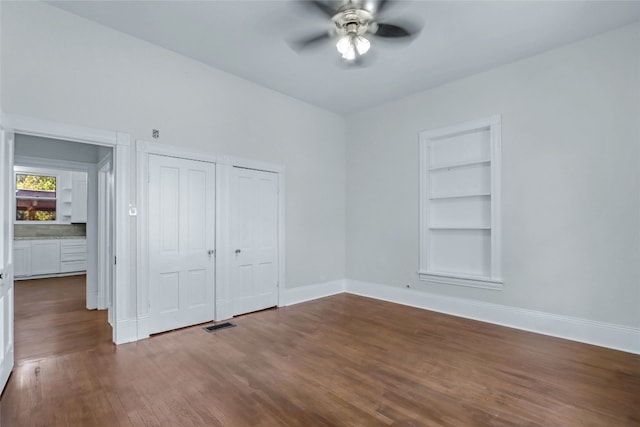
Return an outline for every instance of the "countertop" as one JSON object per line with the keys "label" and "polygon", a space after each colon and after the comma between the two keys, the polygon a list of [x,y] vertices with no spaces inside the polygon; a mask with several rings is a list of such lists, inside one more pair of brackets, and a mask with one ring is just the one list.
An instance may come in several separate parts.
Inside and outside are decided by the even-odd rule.
{"label": "countertop", "polygon": [[34,236],[28,237],[16,236],[15,235],[14,240],[50,240],[71,239],[81,239],[85,240],[87,236]]}

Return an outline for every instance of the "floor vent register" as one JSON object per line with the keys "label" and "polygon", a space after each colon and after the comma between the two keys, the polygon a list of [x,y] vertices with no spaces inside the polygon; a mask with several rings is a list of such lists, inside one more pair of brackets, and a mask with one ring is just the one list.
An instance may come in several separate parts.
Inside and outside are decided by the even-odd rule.
{"label": "floor vent register", "polygon": [[213,332],[222,329],[229,328],[237,326],[236,325],[230,322],[225,322],[223,323],[217,324],[205,327],[203,329],[208,332]]}

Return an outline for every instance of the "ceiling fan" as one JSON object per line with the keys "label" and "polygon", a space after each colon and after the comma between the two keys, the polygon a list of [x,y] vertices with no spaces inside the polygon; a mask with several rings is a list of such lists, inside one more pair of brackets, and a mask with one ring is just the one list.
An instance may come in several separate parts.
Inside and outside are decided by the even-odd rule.
{"label": "ceiling fan", "polygon": [[414,24],[401,26],[394,24],[379,22],[377,18],[392,2],[391,0],[366,1],[362,0],[347,0],[339,2],[329,2],[318,0],[301,0],[299,4],[320,13],[326,18],[330,19],[330,26],[329,30],[293,41],[292,45],[296,50],[300,50],[315,46],[324,41],[337,40],[336,47],[342,58],[349,63],[357,63],[359,59],[369,51],[371,44],[369,40],[369,36],[396,39],[408,39],[420,32],[421,26]]}

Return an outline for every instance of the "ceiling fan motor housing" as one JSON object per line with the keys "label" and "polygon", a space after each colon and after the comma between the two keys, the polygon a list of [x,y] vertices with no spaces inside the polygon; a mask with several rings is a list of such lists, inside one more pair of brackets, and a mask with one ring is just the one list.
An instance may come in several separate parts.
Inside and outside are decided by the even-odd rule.
{"label": "ceiling fan motor housing", "polygon": [[336,30],[338,35],[343,36],[348,34],[361,36],[367,32],[369,26],[373,20],[373,15],[365,9],[357,8],[350,8],[338,11],[332,18],[333,23],[335,24]]}

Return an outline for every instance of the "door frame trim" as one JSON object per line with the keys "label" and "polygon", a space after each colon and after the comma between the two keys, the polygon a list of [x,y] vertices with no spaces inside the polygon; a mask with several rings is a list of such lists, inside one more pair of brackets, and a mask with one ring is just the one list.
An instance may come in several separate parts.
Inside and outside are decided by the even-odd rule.
{"label": "door frame trim", "polygon": [[130,229],[128,212],[130,192],[130,135],[126,133],[97,129],[18,115],[2,114],[2,124],[15,133],[110,147],[113,148],[115,189],[114,194],[115,209],[114,252],[119,261],[115,266],[113,293],[112,299],[115,321],[112,326],[113,330],[113,343],[118,344],[134,341],[139,338],[132,332],[131,322],[136,320],[131,318],[132,302],[130,296],[130,290],[135,284],[130,282],[130,255],[131,249],[128,238]]}
{"label": "door frame trim", "polygon": [[231,259],[229,255],[231,248],[229,237],[229,228],[230,212],[229,208],[230,172],[232,167],[240,167],[278,173],[279,218],[278,225],[279,231],[278,240],[278,306],[282,305],[284,301],[282,297],[285,287],[285,169],[281,165],[233,156],[215,154],[162,143],[150,143],[144,140],[136,140],[137,206],[133,208],[138,211],[137,222],[137,314],[138,339],[149,337],[150,327],[149,275],[148,216],[148,180],[149,172],[148,163],[150,154],[167,156],[212,163],[216,164],[215,197],[215,246],[216,250],[214,288],[214,320],[218,321],[233,318],[233,297],[230,285],[231,272],[230,265]]}
{"label": "door frame trim", "polygon": [[[97,267],[98,301],[97,303],[98,309],[109,309],[111,302],[109,296],[111,287],[109,284],[113,275],[113,265],[110,261],[113,256],[113,206],[114,202],[113,197],[113,152],[110,156],[106,156],[98,162],[96,167],[97,183],[97,193],[98,201],[97,205],[98,229],[97,244],[98,248],[97,253]],[[112,313],[109,311],[109,324],[113,323],[111,317]],[[101,207],[106,207],[106,213],[102,210]]]}

